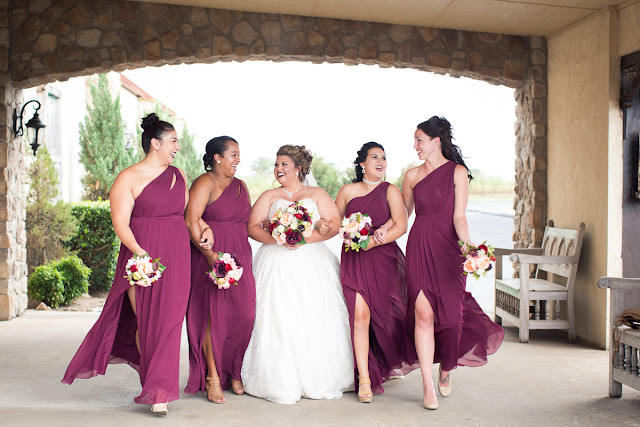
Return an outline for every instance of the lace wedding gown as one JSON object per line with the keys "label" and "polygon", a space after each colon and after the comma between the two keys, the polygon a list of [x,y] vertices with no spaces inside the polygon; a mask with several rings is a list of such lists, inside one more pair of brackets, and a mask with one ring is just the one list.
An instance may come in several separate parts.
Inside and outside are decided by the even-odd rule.
{"label": "lace wedding gown", "polygon": [[[338,399],[344,391],[353,389],[353,359],[350,337],[349,319],[341,286],[339,264],[337,259],[324,242],[303,245],[294,251],[279,245],[262,245],[254,257],[253,268],[256,284],[256,318],[250,342],[244,357],[241,374],[246,393],[274,402],[291,404],[303,397],[314,399]],[[311,213],[314,222],[321,218],[314,200],[304,199],[300,202]],[[280,198],[270,207],[269,218],[280,207],[291,202]]]}

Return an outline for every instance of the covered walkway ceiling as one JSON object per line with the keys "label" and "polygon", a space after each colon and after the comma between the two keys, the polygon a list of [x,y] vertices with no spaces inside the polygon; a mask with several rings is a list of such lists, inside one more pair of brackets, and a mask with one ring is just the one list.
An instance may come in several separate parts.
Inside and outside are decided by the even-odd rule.
{"label": "covered walkway ceiling", "polygon": [[142,1],[256,12],[365,21],[428,27],[531,36],[550,36],[577,22],[604,7],[632,3],[638,0],[135,0]]}

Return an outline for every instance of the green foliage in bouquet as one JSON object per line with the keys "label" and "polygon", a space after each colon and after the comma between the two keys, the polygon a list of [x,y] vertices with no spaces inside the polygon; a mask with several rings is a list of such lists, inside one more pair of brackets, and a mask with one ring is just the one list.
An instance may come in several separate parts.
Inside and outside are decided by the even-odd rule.
{"label": "green foliage in bouquet", "polygon": [[30,188],[26,205],[27,261],[30,274],[37,267],[43,265],[52,260],[72,254],[71,248],[65,245],[76,233],[78,229],[78,222],[72,213],[70,204],[60,201],[53,203],[59,192],[58,188],[59,182],[57,171],[46,147],[41,147],[28,170]]}
{"label": "green foliage in bouquet", "polygon": [[90,268],[92,272],[89,281],[92,290],[109,290],[111,286],[115,272],[119,246],[119,241],[112,226],[109,202],[83,202],[72,205],[73,215],[79,219],[80,225],[77,233],[69,242],[70,248],[76,251],[86,266]]}
{"label": "green foliage in bouquet", "polygon": [[88,279],[92,271],[83,264],[82,260],[76,256],[71,256],[56,260],[36,268],[30,276],[28,280],[28,293],[30,298],[37,301],[42,301],[46,304],[54,308],[63,305],[68,305],[76,298],[88,291]]}

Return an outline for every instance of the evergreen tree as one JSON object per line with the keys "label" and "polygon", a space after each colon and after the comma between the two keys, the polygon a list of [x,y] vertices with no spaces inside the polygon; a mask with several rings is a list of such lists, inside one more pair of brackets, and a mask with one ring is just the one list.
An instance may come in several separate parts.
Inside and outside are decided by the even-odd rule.
{"label": "evergreen tree", "polygon": [[342,186],[347,183],[350,182],[348,178],[341,173],[335,164],[327,162],[321,157],[315,157],[312,162],[311,167],[311,171],[317,182],[318,186],[322,188],[334,199]]}
{"label": "evergreen tree", "polygon": [[58,173],[46,147],[42,146],[38,151],[37,155],[29,168],[29,181],[30,187],[27,199],[26,216],[27,250],[27,261],[30,273],[37,267],[50,261],[70,255],[72,252],[63,244],[73,238],[78,230],[78,222],[72,213],[71,205],[61,201],[53,202],[59,193],[58,186],[59,182]]}
{"label": "evergreen tree", "polygon": [[113,99],[109,91],[108,80],[106,74],[100,74],[98,80],[98,86],[90,85],[93,107],[87,105],[88,114],[80,125],[80,144],[81,148],[80,161],[85,168],[86,174],[83,180],[86,200],[108,199],[110,190],[119,172],[135,162],[135,153],[126,150],[124,146],[124,129],[120,106],[120,96]]}

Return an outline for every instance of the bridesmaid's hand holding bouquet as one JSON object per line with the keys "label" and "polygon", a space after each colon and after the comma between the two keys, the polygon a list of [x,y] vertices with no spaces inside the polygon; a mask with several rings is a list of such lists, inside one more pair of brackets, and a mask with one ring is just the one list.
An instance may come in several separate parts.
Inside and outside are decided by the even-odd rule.
{"label": "bridesmaid's hand holding bouquet", "polygon": [[348,217],[343,218],[339,232],[339,234],[343,239],[345,248],[345,252],[351,249],[357,252],[361,249],[366,250],[370,241],[370,231],[372,220],[368,214],[363,214],[359,212],[355,212]]}
{"label": "bridesmaid's hand holding bouquet", "polygon": [[463,265],[463,275],[471,274],[477,279],[486,274],[486,272],[492,269],[492,262],[496,260],[494,253],[494,246],[486,244],[486,241],[477,247],[458,240],[458,242],[462,252],[461,257],[465,258]]}
{"label": "bridesmaid's hand holding bouquet", "polygon": [[269,221],[269,231],[278,244],[282,245],[286,244],[291,246],[306,243],[305,239],[311,236],[313,231],[312,224],[312,214],[303,206],[299,202],[295,202],[288,205],[283,206],[275,212]]}
{"label": "bridesmaid's hand holding bouquet", "polygon": [[131,286],[135,285],[147,287],[157,281],[161,276],[166,267],[160,263],[160,258],[154,259],[151,258],[148,253],[141,255],[134,254],[128,261],[126,265],[126,271],[127,275],[124,276],[129,282]]}
{"label": "bridesmaid's hand holding bouquet", "polygon": [[218,252],[218,260],[213,263],[210,270],[206,272],[207,275],[211,281],[221,289],[227,289],[232,285],[237,285],[239,280],[242,276],[243,272],[243,267],[241,261],[234,255],[228,253]]}

